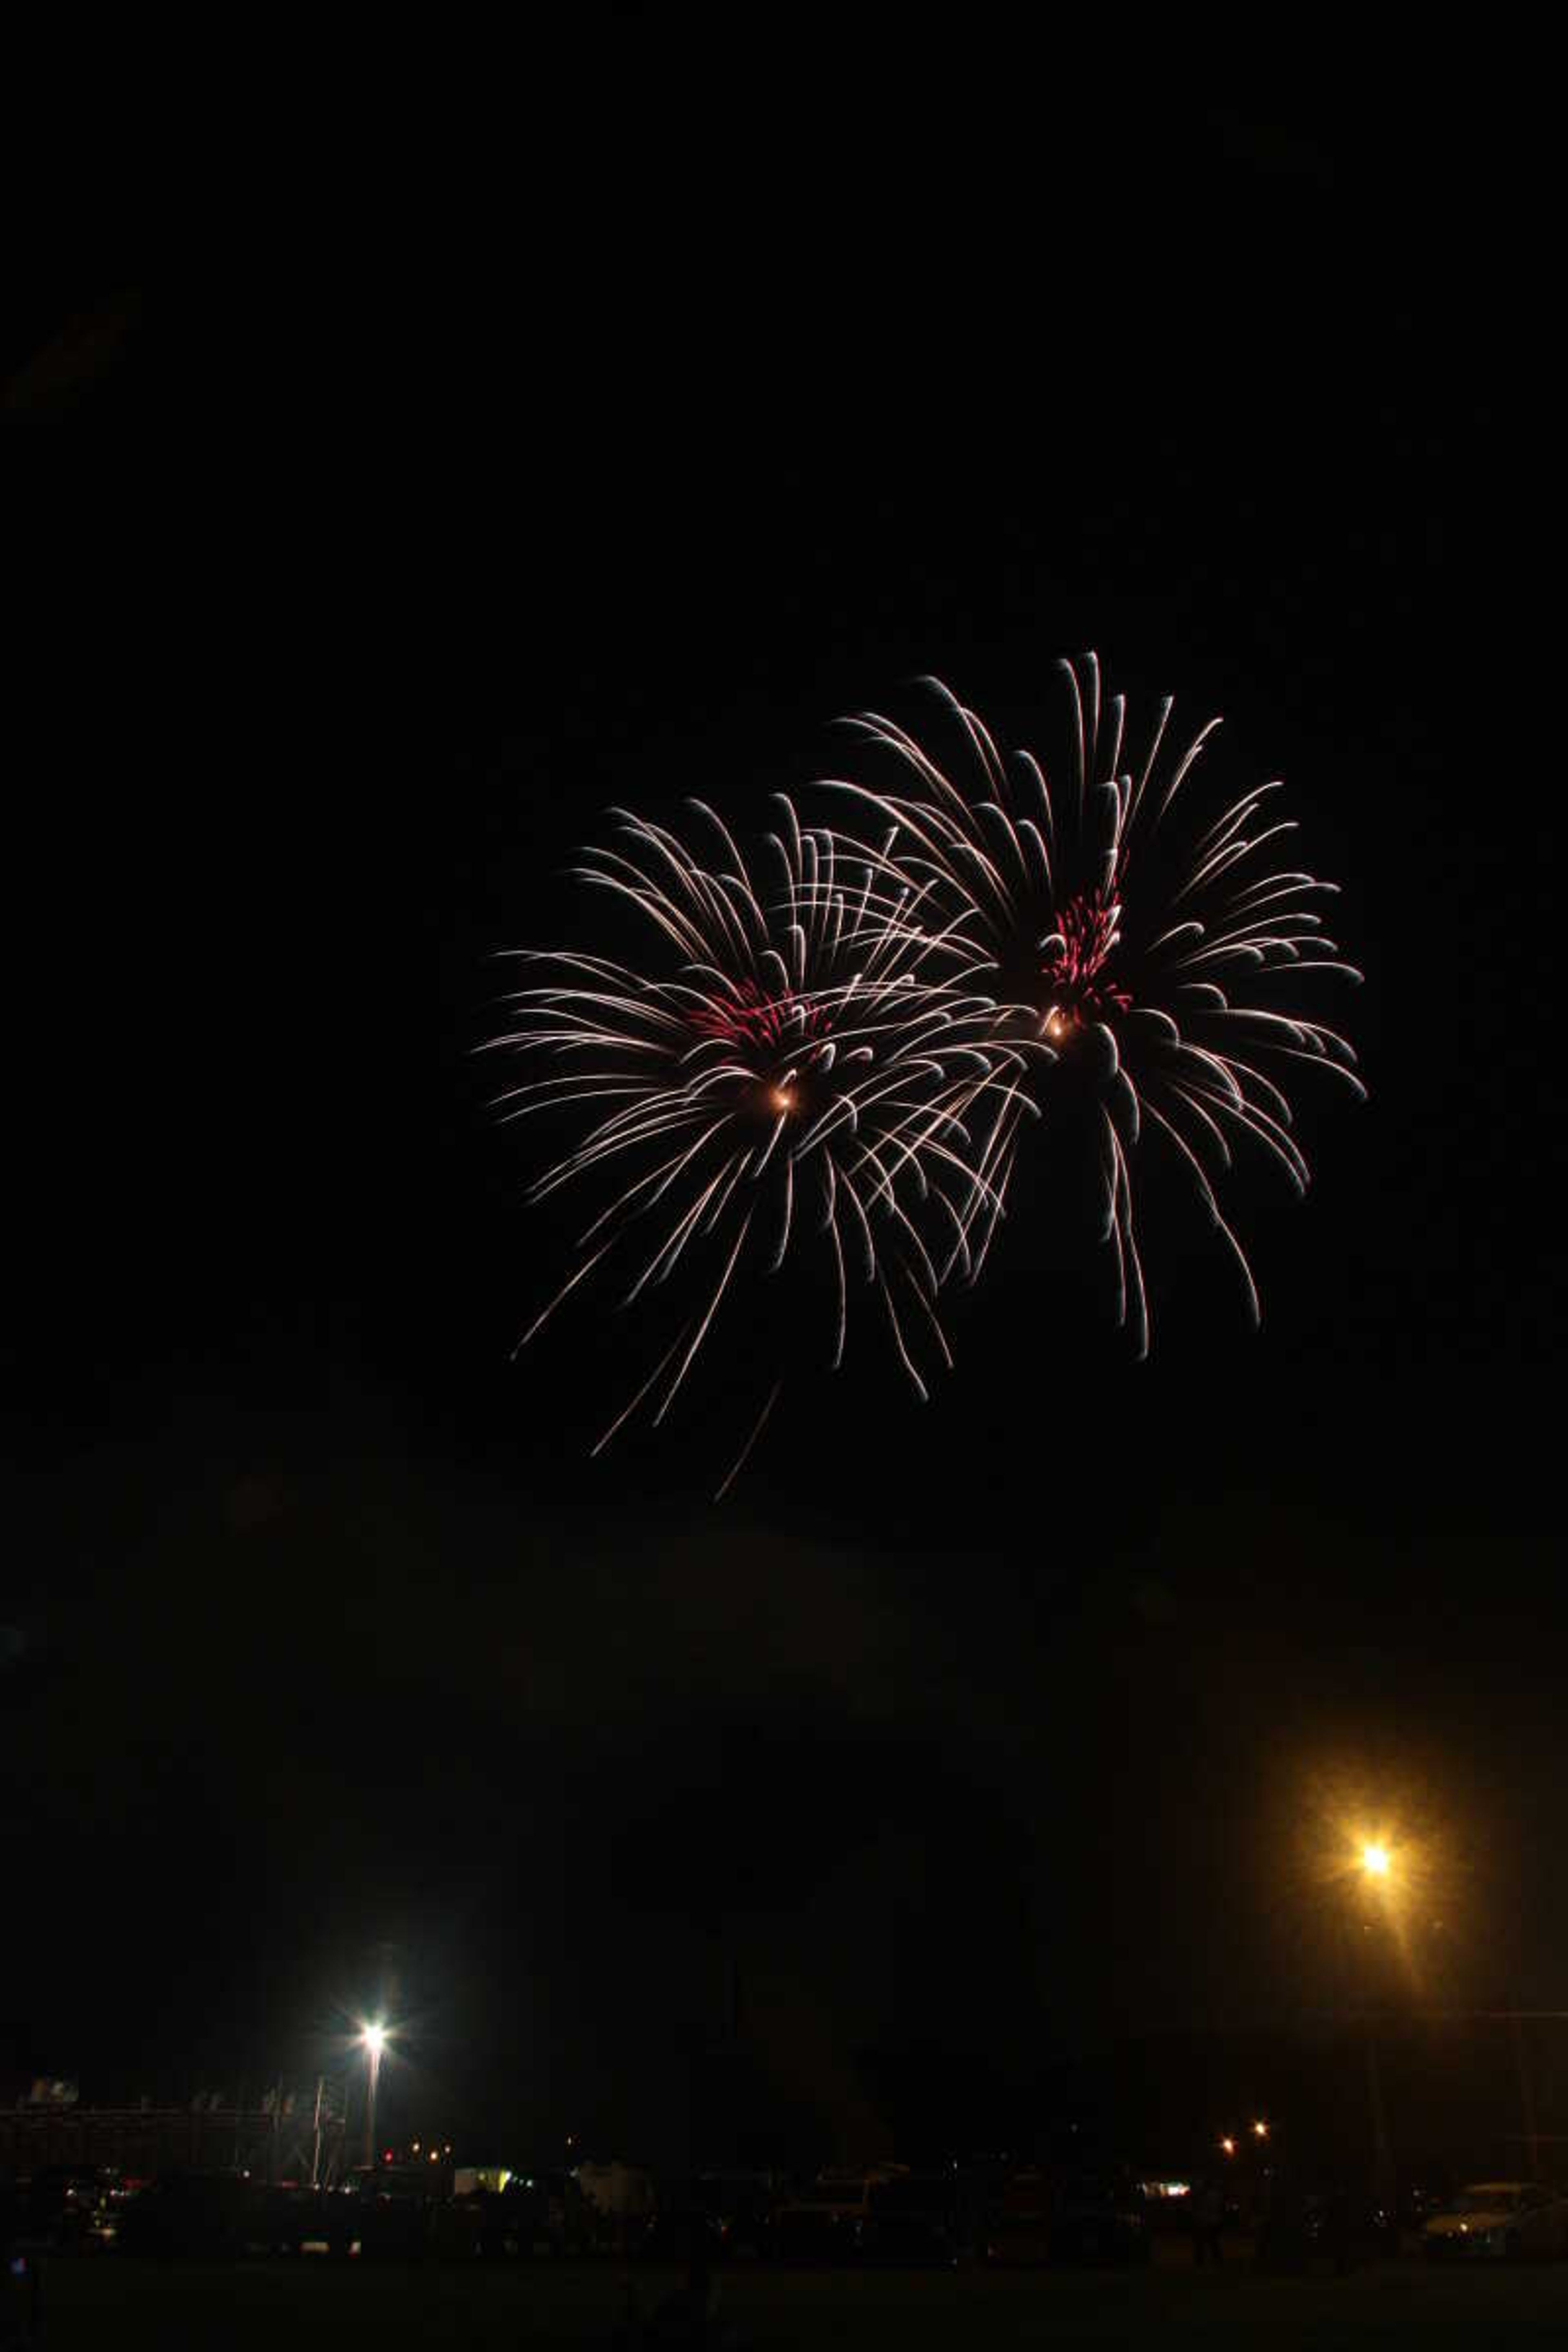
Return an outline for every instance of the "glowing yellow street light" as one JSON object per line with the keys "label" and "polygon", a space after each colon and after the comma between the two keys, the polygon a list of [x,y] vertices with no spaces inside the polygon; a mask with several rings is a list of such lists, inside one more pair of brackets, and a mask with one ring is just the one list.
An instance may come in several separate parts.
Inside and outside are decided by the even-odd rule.
{"label": "glowing yellow street light", "polygon": [[1391,1869],[1391,1855],[1386,1844],[1379,1841],[1363,1843],[1361,1851],[1360,1862],[1363,1873],[1370,1878],[1384,1880],[1389,1876]]}

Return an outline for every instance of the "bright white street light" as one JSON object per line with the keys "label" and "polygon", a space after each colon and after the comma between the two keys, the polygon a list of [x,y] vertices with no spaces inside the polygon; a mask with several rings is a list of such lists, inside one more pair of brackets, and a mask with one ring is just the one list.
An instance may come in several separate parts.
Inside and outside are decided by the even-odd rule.
{"label": "bright white street light", "polygon": [[380,2063],[388,2038],[386,2028],[381,2021],[377,2021],[363,2025],[360,2039],[367,2055],[366,2164],[374,2168],[375,2161],[375,2110]]}

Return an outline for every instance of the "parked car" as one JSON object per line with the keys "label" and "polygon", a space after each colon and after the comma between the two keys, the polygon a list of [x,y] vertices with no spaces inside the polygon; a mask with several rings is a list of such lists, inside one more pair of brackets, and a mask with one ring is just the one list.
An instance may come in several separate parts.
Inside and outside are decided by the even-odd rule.
{"label": "parked car", "polygon": [[1126,2263],[1148,2260],[1149,2242],[1142,2196],[1135,2184],[1113,2172],[1068,2174],[1058,2184],[1052,2214],[1050,2239],[1052,2259],[1061,2263]]}
{"label": "parked car", "polygon": [[161,2175],[126,2202],[119,2228],[119,2245],[126,2252],[160,2258],[184,2257],[224,2259],[238,2256],[247,2249],[251,2186],[242,2173],[177,2171]]}
{"label": "parked car", "polygon": [[957,2262],[959,2236],[954,2177],[950,2173],[878,2179],[870,2184],[858,2242],[865,2260],[889,2263],[953,2265]]}
{"label": "parked car", "polygon": [[[1399,2252],[1400,2226],[1396,2212],[1362,2189],[1341,2183],[1330,2183],[1302,2194],[1296,2217],[1297,2252],[1300,2260],[1326,2259],[1341,2269]],[[1280,2251],[1279,2241],[1289,2232],[1279,2227],[1289,2217],[1271,2208],[1263,2217],[1258,2233],[1258,2253],[1267,2262]]]}
{"label": "parked car", "polygon": [[869,2210],[871,2173],[824,2171],[808,2186],[799,2189],[783,2201],[773,2216],[774,2251],[784,2259],[837,2262],[853,2259],[859,2252],[863,2227]]}
{"label": "parked car", "polygon": [[344,2200],[350,2214],[351,2243],[357,2243],[361,2257],[367,2259],[418,2260],[432,2250],[432,2201],[426,2193],[425,2177],[414,2167],[385,2166],[356,2169],[346,2187]]}
{"label": "parked car", "polygon": [[1545,2259],[1568,2254],[1568,2200],[1561,2189],[1536,2183],[1511,2181],[1476,2182],[1459,2189],[1447,2204],[1425,2223],[1422,2233],[1423,2249],[1428,2259]]}
{"label": "parked car", "polygon": [[583,2255],[592,2248],[595,2218],[574,2171],[550,2171],[531,2176],[535,2190],[542,2190],[545,2215],[544,2249],[554,2257]]}
{"label": "parked car", "polygon": [[342,2256],[348,2253],[358,2231],[354,2216],[342,2198],[303,2183],[252,2184],[243,2202],[241,2222],[244,2249],[247,2252],[293,2256],[308,2254]]}
{"label": "parked car", "polygon": [[123,2177],[110,2168],[87,2169],[60,2167],[40,2170],[25,2185],[24,2199],[26,2229],[31,2241],[56,2252],[89,2251],[105,2247],[115,2240],[124,2191]]}
{"label": "parked car", "polygon": [[487,2248],[488,2209],[501,2202],[499,2198],[483,2194],[460,2198],[434,2198],[427,2206],[426,2220],[426,2247],[432,2258],[447,2261],[472,2261],[495,2249],[493,2234]]}
{"label": "parked car", "polygon": [[994,2264],[1028,2266],[1047,2263],[1051,2257],[1051,2231],[1054,2205],[1054,2181],[1048,2173],[1037,2168],[1025,2168],[1008,2174],[1000,2185],[985,2237],[985,2258]]}
{"label": "parked car", "polygon": [[1402,2176],[1399,2181],[1395,2219],[1397,2228],[1402,2231],[1418,2235],[1427,2221],[1453,2200],[1456,2184],[1451,2173],[1430,2171],[1411,2179]]}
{"label": "parked car", "polygon": [[986,2256],[994,2263],[1020,2265],[1047,2263],[1122,2263],[1148,2260],[1149,2242],[1142,2196],[1135,2183],[1113,2172],[1056,2172],[1032,2168],[1015,2172],[1005,2183],[987,2233]]}
{"label": "parked car", "polygon": [[550,2226],[551,2198],[548,2182],[537,2177],[512,2175],[499,2191],[484,2188],[460,2192],[452,2202],[471,2215],[479,2256],[487,2260],[525,2259],[554,2251]]}
{"label": "parked car", "polygon": [[701,2209],[710,2218],[720,2254],[725,2258],[764,2257],[773,2251],[774,2210],[777,2200],[773,2176],[765,2173],[702,2175],[696,2187]]}

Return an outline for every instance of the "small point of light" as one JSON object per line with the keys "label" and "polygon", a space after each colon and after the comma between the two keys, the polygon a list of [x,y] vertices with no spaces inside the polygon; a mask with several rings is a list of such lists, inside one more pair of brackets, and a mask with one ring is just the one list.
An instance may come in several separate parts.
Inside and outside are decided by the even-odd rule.
{"label": "small point of light", "polygon": [[1259,2139],[1266,2139],[1268,2136],[1268,2126],[1266,2121],[1260,2119],[1255,2121],[1252,2126],[1253,2135]]}
{"label": "small point of light", "polygon": [[775,1086],[771,1089],[769,1097],[772,1108],[781,1116],[787,1115],[795,1108],[795,1100],[792,1090],[783,1086]]}
{"label": "small point of light", "polygon": [[1363,1843],[1361,1853],[1361,1865],[1368,1875],[1382,1878],[1389,1874],[1391,1859],[1387,1846],[1380,1842]]}
{"label": "small point of light", "polygon": [[366,2024],[362,2030],[361,2042],[372,2058],[379,2058],[383,2053],[388,2037],[384,2025],[379,2022]]}
{"label": "small point of light", "polygon": [[1223,2152],[1228,2157],[1233,2157],[1237,2151],[1237,2144],[1234,2138],[1227,2136],[1222,2137],[1219,2144]]}

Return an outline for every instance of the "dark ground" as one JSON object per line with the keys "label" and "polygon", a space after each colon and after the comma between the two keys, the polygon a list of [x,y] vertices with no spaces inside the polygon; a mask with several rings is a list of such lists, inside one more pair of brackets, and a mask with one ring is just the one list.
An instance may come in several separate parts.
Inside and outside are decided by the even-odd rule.
{"label": "dark ground", "polygon": [[[1221,2273],[1191,2270],[1184,2246],[1142,2273],[732,2271],[724,2276],[721,2310],[740,2347],[967,2347],[1255,2344],[1279,2348],[1393,2344],[1560,2344],[1568,2333],[1568,2267],[1433,2273],[1413,2261],[1371,2264],[1342,2281],[1326,2273],[1299,2280],[1261,2276],[1234,2258]],[[125,2352],[225,2346],[236,2352],[286,2343],[293,2352],[354,2340],[385,2347],[610,2347],[625,2304],[622,2274],[610,2266],[530,2267],[502,2272],[336,2268],[264,2263],[235,2268],[85,2262],[60,2266],[50,2284],[50,2352],[112,2342]],[[673,2274],[639,2270],[635,2283],[645,2313],[676,2283]]]}

